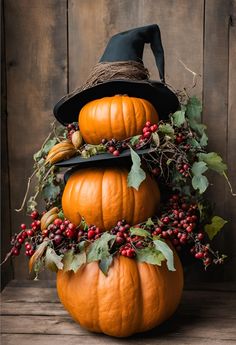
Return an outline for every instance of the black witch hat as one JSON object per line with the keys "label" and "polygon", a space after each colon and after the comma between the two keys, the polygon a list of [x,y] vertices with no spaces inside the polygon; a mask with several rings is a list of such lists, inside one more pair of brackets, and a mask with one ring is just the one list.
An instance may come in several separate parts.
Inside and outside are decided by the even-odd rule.
{"label": "black witch hat", "polygon": [[63,97],[54,107],[54,114],[58,121],[65,125],[73,122],[77,122],[79,113],[84,105],[93,100],[109,96],[113,96],[117,94],[125,94],[132,97],[142,98],[148,100],[156,109],[160,119],[166,119],[169,114],[177,110],[179,103],[176,95],[165,85],[164,70],[164,53],[161,41],[159,26],[155,24],[129,30],[115,35],[111,38],[99,62],[103,69],[106,76],[107,62],[111,63],[124,62],[134,62],[143,64],[142,58],[145,43],[150,43],[152,51],[153,52],[160,77],[160,81],[153,81],[148,78],[148,74],[144,74],[141,80],[134,79],[134,76],[129,77],[127,73],[121,77],[115,73],[112,77],[108,77],[102,80],[97,79],[95,84],[88,83],[71,93]]}
{"label": "black witch hat", "polygon": [[[164,54],[159,27],[155,24],[133,29],[117,34],[111,38],[99,62],[99,67],[102,72],[103,78],[97,78],[91,83],[89,78],[87,83],[80,88],[62,98],[54,107],[54,114],[58,121],[65,125],[73,122],[77,122],[80,111],[84,105],[93,100],[118,94],[125,94],[132,97],[142,98],[148,100],[156,109],[158,113],[159,119],[167,119],[169,114],[175,112],[179,106],[178,97],[165,85],[164,70]],[[114,164],[114,162],[130,161],[130,151],[126,150],[116,157],[108,153],[86,158],[79,156],[57,163],[56,166],[63,166],[67,167],[77,165],[81,167],[88,167],[92,165],[107,164]],[[156,62],[160,77],[160,81],[154,81],[149,79],[142,61],[144,47],[145,43],[150,43]],[[127,69],[124,74],[119,72],[110,74],[106,69],[110,69],[112,63],[120,65],[128,63],[128,70],[132,65],[137,66],[141,65],[142,72],[136,77],[136,73],[129,73]],[[149,149],[136,151],[140,155],[147,153]],[[112,77],[106,77],[107,75]]]}

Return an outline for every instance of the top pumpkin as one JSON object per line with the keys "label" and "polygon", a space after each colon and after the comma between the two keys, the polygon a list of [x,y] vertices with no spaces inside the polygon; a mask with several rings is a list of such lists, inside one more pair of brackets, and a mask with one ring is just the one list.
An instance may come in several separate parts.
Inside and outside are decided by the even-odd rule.
{"label": "top pumpkin", "polygon": [[115,138],[118,140],[122,140],[142,133],[142,129],[147,121],[153,123],[157,123],[159,118],[157,112],[151,103],[144,99],[134,97],[130,97],[126,95],[117,95],[110,97],[106,97],[89,102],[82,108],[79,114],[79,125],[84,141],[90,144],[100,144],[103,138],[110,139]]}

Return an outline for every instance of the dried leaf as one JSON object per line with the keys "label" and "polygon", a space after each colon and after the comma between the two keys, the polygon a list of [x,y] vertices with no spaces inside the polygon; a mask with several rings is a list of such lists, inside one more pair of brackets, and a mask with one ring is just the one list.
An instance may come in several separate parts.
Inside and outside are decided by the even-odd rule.
{"label": "dried leaf", "polygon": [[39,245],[37,249],[33,255],[30,259],[29,262],[29,272],[31,272],[37,260],[41,258],[45,251],[49,243],[49,239],[44,240],[40,245]]}

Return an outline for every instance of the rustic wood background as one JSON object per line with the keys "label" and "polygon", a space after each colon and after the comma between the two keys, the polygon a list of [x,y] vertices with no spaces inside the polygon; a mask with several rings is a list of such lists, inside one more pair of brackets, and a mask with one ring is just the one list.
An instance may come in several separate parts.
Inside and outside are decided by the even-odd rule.
{"label": "rustic wood background", "polygon": [[[18,226],[27,219],[13,210],[21,204],[26,186],[26,178],[31,175],[33,161],[32,156],[39,148],[49,130],[49,124],[53,121],[52,108],[60,97],[77,87],[85,80],[90,70],[102,54],[109,37],[116,33],[133,27],[156,23],[160,25],[166,60],[166,82],[178,89],[185,87],[202,99],[204,105],[203,120],[207,124],[210,141],[209,149],[219,152],[228,164],[228,175],[236,191],[236,90],[236,0],[95,0],[4,0],[2,4],[2,81],[3,85],[2,98],[2,230],[3,257],[7,251],[10,234],[18,231]],[[187,280],[236,280],[235,270],[236,256],[236,234],[235,225],[236,221],[235,202],[224,180],[213,174],[213,185],[210,189],[209,195],[216,204],[216,213],[230,221],[226,228],[215,242],[230,257],[223,267],[216,268],[207,274],[196,269],[195,265],[187,268]],[[14,278],[19,279],[28,279],[27,260],[23,255],[14,262]],[[150,49],[145,49],[144,60],[153,78],[159,78]],[[3,284],[12,277],[13,267],[9,263],[2,270]],[[183,66],[179,60],[183,61],[188,67],[199,75],[196,88],[192,89],[192,75]],[[45,273],[40,279],[52,279],[56,276]]]}

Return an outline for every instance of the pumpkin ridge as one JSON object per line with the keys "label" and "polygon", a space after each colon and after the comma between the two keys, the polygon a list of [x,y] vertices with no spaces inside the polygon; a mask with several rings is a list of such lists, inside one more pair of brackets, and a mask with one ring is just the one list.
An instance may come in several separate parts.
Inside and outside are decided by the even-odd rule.
{"label": "pumpkin ridge", "polygon": [[146,108],[146,102],[142,99],[140,99],[142,106],[144,110],[145,118],[145,124],[148,120],[148,112]]}
{"label": "pumpkin ridge", "polygon": [[126,97],[128,96],[121,96],[121,106],[122,112],[121,110],[122,117],[121,115],[122,119],[124,128],[125,137],[129,137],[128,136],[126,128],[126,123],[125,112],[123,98],[126,103]]}
{"label": "pumpkin ridge", "polygon": [[101,216],[102,230],[106,229],[105,228],[104,222],[103,207],[103,182],[104,176],[105,178],[106,169],[104,169],[102,173],[101,180],[101,190],[100,194],[101,202]]}
{"label": "pumpkin ridge", "polygon": [[140,133],[137,133],[137,129],[138,127],[136,115],[135,109],[134,100],[133,98],[129,98],[130,103],[132,107],[132,111],[133,109],[132,113],[134,114],[135,118],[133,122],[135,126],[135,135],[137,135]]}

